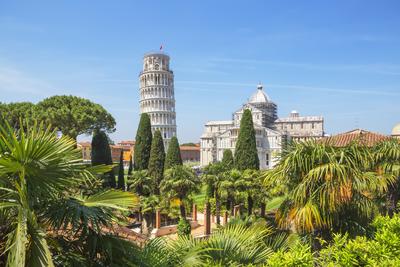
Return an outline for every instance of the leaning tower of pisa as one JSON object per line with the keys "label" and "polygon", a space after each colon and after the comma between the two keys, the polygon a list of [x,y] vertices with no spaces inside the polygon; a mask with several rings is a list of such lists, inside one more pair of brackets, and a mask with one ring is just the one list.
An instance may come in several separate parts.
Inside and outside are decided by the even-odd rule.
{"label": "leaning tower of pisa", "polygon": [[169,65],[170,57],[166,54],[162,52],[146,53],[143,59],[143,69],[139,75],[140,87],[140,113],[145,113],[149,114],[151,121],[152,131],[160,130],[164,140],[165,149],[167,148],[171,137],[176,135],[176,118],[174,92],[174,77]]}

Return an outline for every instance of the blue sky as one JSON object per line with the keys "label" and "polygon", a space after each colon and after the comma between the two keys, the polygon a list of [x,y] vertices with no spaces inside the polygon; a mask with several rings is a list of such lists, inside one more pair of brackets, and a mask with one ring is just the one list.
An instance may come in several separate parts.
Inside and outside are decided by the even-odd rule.
{"label": "blue sky", "polygon": [[85,97],[103,105],[117,120],[117,130],[111,137],[116,141],[134,138],[138,122],[138,78],[143,54],[150,50],[157,50],[161,43],[171,58],[171,67],[174,71],[178,134],[181,142],[198,141],[206,121],[230,119],[231,113],[240,107],[255,90],[258,82],[262,82],[268,95],[278,106],[279,116],[284,117],[294,108],[304,115],[324,115],[326,132],[333,134],[359,127],[388,134],[393,126],[400,121],[400,1],[367,1],[363,0],[321,1],[161,1],[0,1],[0,102],[28,101],[37,102],[45,97],[58,94],[71,94]]}

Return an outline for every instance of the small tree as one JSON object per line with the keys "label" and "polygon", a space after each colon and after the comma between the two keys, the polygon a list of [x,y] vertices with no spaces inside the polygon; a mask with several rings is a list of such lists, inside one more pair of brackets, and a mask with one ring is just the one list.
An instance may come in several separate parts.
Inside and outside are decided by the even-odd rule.
{"label": "small tree", "polygon": [[174,166],[178,165],[182,165],[182,159],[181,157],[179,143],[177,137],[173,136],[170,141],[167,152],[165,163],[165,169],[168,169],[173,167]]}
{"label": "small tree", "polygon": [[191,226],[189,222],[184,218],[180,218],[177,228],[177,229],[178,236],[186,236],[186,237],[190,236],[191,232]]}
{"label": "small tree", "polygon": [[[95,130],[93,134],[91,146],[92,147],[91,154],[91,160],[93,166],[102,164],[109,165],[113,164],[111,155],[111,151],[107,135],[105,132],[99,130]],[[109,180],[103,184],[115,188],[116,186],[114,171],[113,169],[109,172],[104,174],[105,180]]]}
{"label": "small tree", "polygon": [[159,195],[159,185],[163,178],[164,168],[165,156],[163,140],[161,134],[162,133],[158,130],[154,131],[154,136],[152,141],[150,157],[148,168],[149,175],[154,179],[155,187],[155,194]]}
{"label": "small tree", "polygon": [[142,113],[141,116],[138,128],[135,142],[134,155],[134,167],[135,171],[147,169],[149,161],[152,141],[151,123],[149,115],[146,113]]}
{"label": "small tree", "polygon": [[128,176],[130,176],[132,175],[133,167],[132,156],[131,154],[129,161],[128,174],[127,172]]}
{"label": "small tree", "polygon": [[239,170],[244,170],[248,169],[259,170],[259,161],[257,149],[256,144],[255,130],[254,129],[251,111],[247,109],[243,111],[243,116],[241,120],[239,134],[235,149],[235,154],[234,161],[235,167]]}
{"label": "small tree", "polygon": [[119,167],[118,178],[118,188],[125,190],[125,184],[124,173],[123,156],[123,150],[121,150],[120,157]]}
{"label": "small tree", "polygon": [[191,168],[186,166],[181,165],[177,165],[165,171],[165,176],[163,180],[160,185],[161,192],[167,195],[170,199],[174,198],[178,198],[180,201],[180,212],[181,218],[186,218],[186,212],[184,202],[189,195],[193,192],[197,191],[199,186],[201,182],[199,178],[195,174]]}
{"label": "small tree", "polygon": [[225,149],[223,153],[222,164],[226,170],[231,170],[233,168],[234,164],[234,160],[232,151],[229,149]]}

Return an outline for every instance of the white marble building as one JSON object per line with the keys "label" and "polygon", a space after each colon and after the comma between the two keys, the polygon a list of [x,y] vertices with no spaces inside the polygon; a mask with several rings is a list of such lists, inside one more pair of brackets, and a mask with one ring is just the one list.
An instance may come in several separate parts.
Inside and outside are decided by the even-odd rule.
{"label": "white marble building", "polygon": [[295,110],[290,113],[288,117],[284,118],[280,118],[275,121],[275,126],[274,128],[283,133],[291,137],[291,139],[297,141],[301,141],[311,139],[321,139],[324,135],[324,120],[322,116],[302,116]]}
{"label": "white marble building", "polygon": [[166,54],[160,51],[145,54],[143,60],[143,69],[140,73],[139,77],[140,85],[140,113],[148,113],[150,117],[153,132],[157,129],[161,131],[164,141],[166,149],[171,137],[176,135],[176,116],[175,109],[174,86],[174,77],[173,72],[170,68],[170,57]]}
{"label": "white marble building", "polygon": [[277,119],[277,106],[267,95],[264,91],[262,86],[258,85],[257,90],[241,108],[232,114],[232,120],[226,121],[210,121],[205,124],[205,130],[201,138],[201,153],[200,157],[201,161],[201,166],[205,166],[210,163],[222,160],[224,150],[229,149],[234,153],[236,143],[240,126],[240,120],[245,109],[251,109],[253,121],[256,134],[256,142],[261,169],[271,169],[279,160],[279,155],[281,151],[283,142],[292,138],[296,140],[304,140],[312,138],[321,138],[324,134],[324,121],[322,117],[318,116],[312,116],[300,117],[297,112],[292,112],[288,118]]}
{"label": "white marble building", "polygon": [[[256,142],[261,169],[267,169],[271,168],[276,164],[281,148],[282,139],[283,135],[272,128],[273,122],[276,118],[276,106],[265,93],[261,85],[259,85],[256,92],[250,97],[249,102],[245,104],[232,115],[233,119],[229,121],[211,121],[206,123],[205,127],[205,131],[201,137],[201,166],[205,166],[210,163],[222,160],[224,150],[229,149],[234,153],[242,116],[245,109],[250,109],[252,112],[253,121],[256,134]],[[270,125],[271,128],[264,127]]]}

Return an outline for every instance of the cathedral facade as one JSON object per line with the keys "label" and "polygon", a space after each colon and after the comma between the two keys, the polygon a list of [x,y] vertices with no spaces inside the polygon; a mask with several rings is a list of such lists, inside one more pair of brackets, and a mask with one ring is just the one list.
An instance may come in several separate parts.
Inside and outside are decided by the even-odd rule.
{"label": "cathedral facade", "polygon": [[210,121],[205,124],[205,130],[201,138],[200,144],[201,148],[200,161],[202,167],[214,162],[222,160],[223,152],[228,149],[234,153],[239,131],[241,118],[245,109],[250,109],[256,134],[256,143],[261,169],[268,169],[273,168],[278,161],[280,153],[282,149],[282,144],[289,139],[302,140],[313,138],[321,138],[324,134],[323,118],[319,116],[312,116],[300,117],[297,112],[292,112],[288,118],[277,119],[277,106],[268,96],[264,91],[262,86],[258,85],[257,90],[242,107],[233,113],[232,120],[224,121]]}
{"label": "cathedral facade", "polygon": [[143,70],[139,73],[140,91],[140,113],[146,113],[150,116],[152,131],[160,130],[163,138],[166,149],[172,136],[176,136],[177,127],[176,122],[175,102],[174,93],[174,76],[173,72],[170,68],[170,57],[166,54],[160,51],[161,52],[147,53],[143,59]]}

